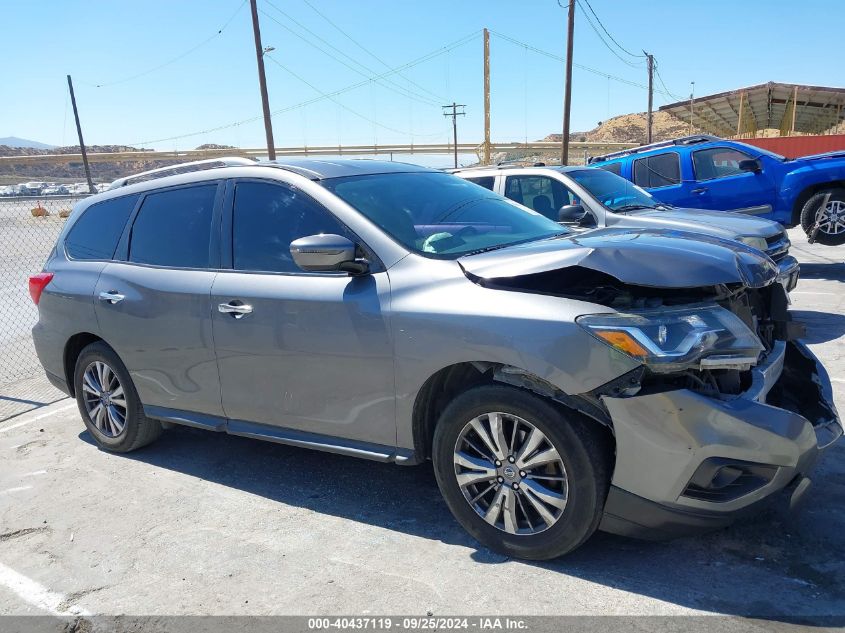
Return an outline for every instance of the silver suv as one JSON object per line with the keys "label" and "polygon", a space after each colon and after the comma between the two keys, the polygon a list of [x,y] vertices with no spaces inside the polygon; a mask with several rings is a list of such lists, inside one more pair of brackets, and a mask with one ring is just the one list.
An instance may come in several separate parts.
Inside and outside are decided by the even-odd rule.
{"label": "silver suv", "polygon": [[302,160],[250,165],[223,161],[209,169],[144,175],[77,204],[42,272],[29,279],[40,317],[32,336],[50,381],[76,398],[83,421],[100,448],[124,453],[156,440],[166,422],[406,465],[432,460],[440,490],[458,521],[482,543],[509,555],[542,560],[570,552],[598,529],[655,539],[729,524],[736,514],[788,487],[796,500],[809,486],[808,473],[822,450],[843,434],[825,369],[798,339],[775,263],[758,251],[731,241],[664,231],[603,229],[579,234],[468,181],[440,172],[391,162]]}
{"label": "silver suv", "polygon": [[784,228],[777,222],[747,214],[697,209],[682,209],[658,200],[645,190],[616,174],[599,168],[548,166],[540,164],[534,166],[504,165],[449,170],[459,176],[503,195],[577,231],[604,227],[669,229],[695,232],[738,241],[763,251],[779,265],[778,279],[789,292],[796,287],[799,276],[799,263],[789,254],[790,242]]}

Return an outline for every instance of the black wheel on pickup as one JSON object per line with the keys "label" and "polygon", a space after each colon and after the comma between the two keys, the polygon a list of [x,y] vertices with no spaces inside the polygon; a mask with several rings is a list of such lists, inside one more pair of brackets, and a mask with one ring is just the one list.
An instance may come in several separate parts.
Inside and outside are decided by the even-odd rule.
{"label": "black wheel on pickup", "polygon": [[128,371],[116,353],[105,343],[99,341],[90,344],[82,350],[76,362],[74,374],[74,388],[79,410],[87,429],[99,447],[114,452],[128,452],[142,447],[152,442],[160,436],[162,429],[161,422],[146,417],[141,403]]}
{"label": "black wheel on pickup", "polygon": [[845,244],[845,188],[829,188],[815,194],[807,201],[802,209],[800,219],[803,230],[811,237],[815,231],[815,242],[825,245],[835,246]]}
{"label": "black wheel on pickup", "polygon": [[471,389],[454,399],[442,414],[435,430],[432,455],[438,485],[452,513],[463,527],[481,543],[508,556],[539,560],[555,558],[574,550],[591,536],[599,524],[608,489],[611,468],[609,451],[602,428],[573,412],[569,413],[540,397],[520,389],[501,385],[486,385]]}

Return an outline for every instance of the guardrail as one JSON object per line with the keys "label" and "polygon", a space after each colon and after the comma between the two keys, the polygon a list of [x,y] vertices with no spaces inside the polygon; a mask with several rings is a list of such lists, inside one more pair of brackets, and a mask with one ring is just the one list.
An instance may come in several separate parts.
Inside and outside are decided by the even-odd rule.
{"label": "guardrail", "polygon": [[[281,147],[275,148],[278,157],[343,155],[440,154],[447,155],[453,153],[454,147],[451,143],[435,144],[398,143],[393,144]],[[267,148],[228,148],[222,149],[171,151],[140,151],[88,153],[89,162],[112,162],[166,160],[178,160],[183,162],[228,156],[238,156],[258,158],[267,157]],[[41,154],[37,155],[5,156],[0,157],[0,164],[61,163],[81,162],[81,154]],[[558,152],[561,146],[559,142],[538,141],[526,143],[515,142],[491,143],[491,153],[509,151],[534,152]],[[591,155],[636,147],[636,143],[584,142],[570,142],[570,154],[575,155],[585,151]],[[475,153],[480,156],[483,145],[478,143],[457,143],[458,153]]]}

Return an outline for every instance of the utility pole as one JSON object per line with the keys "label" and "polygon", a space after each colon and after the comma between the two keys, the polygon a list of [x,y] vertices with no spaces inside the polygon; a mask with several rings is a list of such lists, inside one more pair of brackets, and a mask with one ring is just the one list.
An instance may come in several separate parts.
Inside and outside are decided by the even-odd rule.
{"label": "utility pole", "polygon": [[568,11],[567,44],[566,69],[565,77],[564,96],[563,129],[561,155],[561,164],[564,165],[568,164],[568,159],[570,128],[571,93],[572,75],[573,53],[573,45],[575,14],[575,0],[570,0]]}
{"label": "utility pole", "polygon": [[690,116],[689,131],[689,135],[693,135],[693,108],[694,92],[694,88],[695,82],[691,81],[690,105]]}
{"label": "utility pole", "polygon": [[256,0],[250,0],[255,45],[261,96],[268,154],[269,160],[275,160],[276,157],[268,95],[266,81],[264,62],[263,57],[266,52],[261,43],[261,39]]}
{"label": "utility pole", "polygon": [[648,81],[648,100],[647,123],[647,144],[652,144],[653,116],[653,55],[643,51],[643,52],[647,57]]}
{"label": "utility pole", "polygon": [[[458,168],[457,131],[457,116],[461,116],[465,115],[465,111],[458,112],[457,108],[465,108],[466,105],[453,103],[449,105],[441,106],[444,110],[443,115],[447,117],[451,116],[453,124],[453,138],[454,160],[454,167]],[[446,110],[451,108],[451,112]]]}
{"label": "utility pole", "polygon": [[490,135],[490,61],[489,56],[490,52],[489,45],[489,32],[487,28],[483,29],[483,63],[484,85],[484,132],[483,165],[489,165],[491,160],[490,151],[490,146],[491,142]]}
{"label": "utility pole", "polygon": [[86,150],[83,138],[79,116],[76,102],[74,92],[71,76],[67,74],[67,79],[75,120],[84,169],[90,193],[95,194],[96,192],[92,179]]}

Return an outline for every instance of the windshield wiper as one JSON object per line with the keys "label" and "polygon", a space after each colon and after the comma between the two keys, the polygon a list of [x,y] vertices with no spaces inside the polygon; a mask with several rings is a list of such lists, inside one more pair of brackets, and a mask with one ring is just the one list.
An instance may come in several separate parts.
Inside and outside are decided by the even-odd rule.
{"label": "windshield wiper", "polygon": [[509,247],[528,243],[536,241],[540,241],[548,239],[554,239],[572,235],[572,231],[563,231],[546,236],[530,238],[509,243],[497,244],[467,252],[461,255],[462,256],[474,255],[501,249]]}
{"label": "windshield wiper", "polygon": [[646,209],[657,209],[657,206],[651,206],[640,204],[627,204],[629,205],[624,205],[614,209],[612,209],[616,212],[623,212]]}

